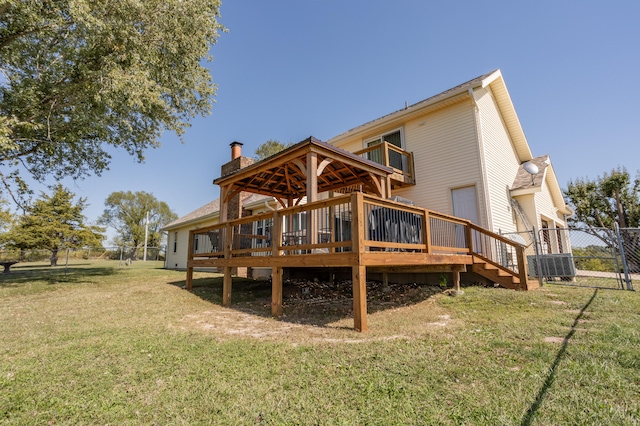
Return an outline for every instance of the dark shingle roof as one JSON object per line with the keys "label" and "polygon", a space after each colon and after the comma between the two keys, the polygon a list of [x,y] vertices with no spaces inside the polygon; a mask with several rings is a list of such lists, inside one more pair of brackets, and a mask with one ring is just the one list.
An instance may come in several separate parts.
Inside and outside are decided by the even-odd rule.
{"label": "dark shingle roof", "polygon": [[538,167],[538,173],[534,175],[527,172],[524,168],[524,163],[520,165],[512,186],[511,190],[525,189],[542,187],[545,174],[545,170],[550,164],[550,160],[548,155],[544,155],[528,161]]}
{"label": "dark shingle roof", "polygon": [[[220,199],[216,199],[208,203],[164,226],[162,230],[168,230],[193,221],[200,220],[218,215],[220,208]],[[268,200],[272,198],[267,196],[256,194],[247,194],[242,201],[245,206],[263,200]]]}

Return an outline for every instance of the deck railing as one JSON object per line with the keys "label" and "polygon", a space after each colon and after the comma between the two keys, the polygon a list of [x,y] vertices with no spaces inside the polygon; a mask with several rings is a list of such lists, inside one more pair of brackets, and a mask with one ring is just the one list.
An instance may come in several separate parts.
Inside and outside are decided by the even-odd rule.
{"label": "deck railing", "polygon": [[526,282],[528,273],[526,266],[525,251],[525,246],[501,235],[490,232],[470,222],[467,228],[468,240],[470,244],[470,250],[474,255],[498,268],[508,271],[519,277],[521,283]]}
{"label": "deck railing", "polygon": [[354,152],[354,154],[383,165],[394,169],[394,174],[391,179],[402,184],[415,184],[415,175],[413,153],[404,150],[386,141],[381,143],[367,147],[367,148]]}
{"label": "deck railing", "polygon": [[442,254],[464,254],[473,255],[500,268],[526,279],[526,266],[524,262],[524,246],[500,235],[486,230],[466,220],[428,210],[358,193],[354,193],[298,206],[255,215],[200,229],[191,230],[190,237],[189,261],[207,260],[201,265],[216,266],[216,259],[246,258],[246,266],[269,266],[269,257],[302,255],[319,256],[325,254],[353,253],[357,246],[364,252],[396,252]]}

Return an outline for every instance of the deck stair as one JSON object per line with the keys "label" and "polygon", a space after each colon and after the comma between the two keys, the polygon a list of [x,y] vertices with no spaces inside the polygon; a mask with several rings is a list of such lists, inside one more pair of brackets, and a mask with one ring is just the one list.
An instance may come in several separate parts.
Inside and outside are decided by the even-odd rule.
{"label": "deck stair", "polygon": [[471,267],[471,271],[480,275],[505,288],[519,290],[530,290],[539,287],[538,281],[528,280],[524,283],[522,283],[518,274],[509,269],[477,256],[473,256],[473,263]]}

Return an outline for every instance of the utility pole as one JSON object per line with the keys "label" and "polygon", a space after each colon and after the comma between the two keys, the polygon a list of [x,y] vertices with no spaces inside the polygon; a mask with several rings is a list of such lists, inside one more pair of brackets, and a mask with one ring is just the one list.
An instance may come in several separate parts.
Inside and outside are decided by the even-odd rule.
{"label": "utility pole", "polygon": [[149,211],[146,212],[145,232],[145,238],[143,254],[143,261],[145,261],[146,263],[147,257],[147,248],[148,236],[149,216]]}

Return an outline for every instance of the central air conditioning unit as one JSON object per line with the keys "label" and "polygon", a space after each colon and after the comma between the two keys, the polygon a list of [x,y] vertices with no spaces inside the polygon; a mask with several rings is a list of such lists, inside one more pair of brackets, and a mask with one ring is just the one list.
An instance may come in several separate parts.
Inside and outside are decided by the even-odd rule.
{"label": "central air conditioning unit", "polygon": [[[576,276],[576,270],[572,253],[562,253],[558,254],[551,254],[539,255],[541,274],[544,277],[550,277],[571,278]],[[527,257],[529,276],[538,277],[538,267],[535,254]]]}

